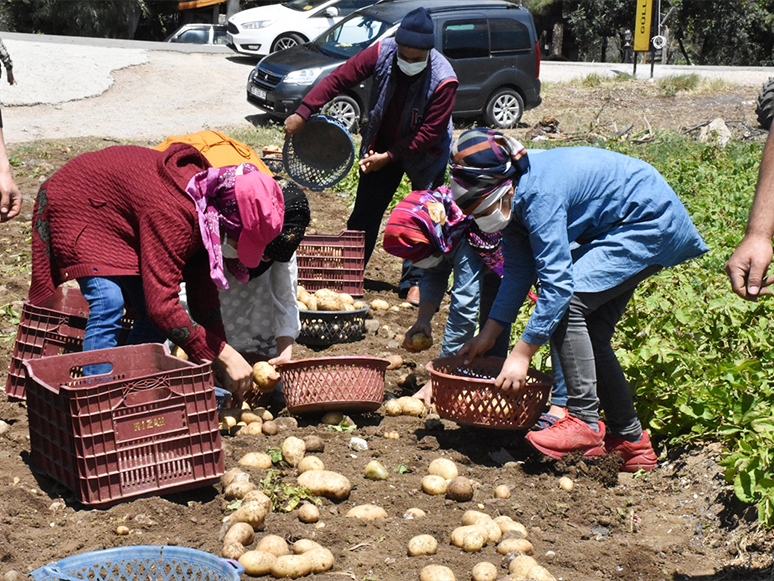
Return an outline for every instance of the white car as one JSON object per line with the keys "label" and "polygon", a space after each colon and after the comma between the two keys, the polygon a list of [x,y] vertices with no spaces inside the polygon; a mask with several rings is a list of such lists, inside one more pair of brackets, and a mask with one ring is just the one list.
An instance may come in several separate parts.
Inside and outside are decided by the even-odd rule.
{"label": "white car", "polygon": [[357,10],[374,4],[378,0],[290,0],[281,4],[257,7],[239,12],[229,19],[227,31],[227,45],[236,52],[248,55],[261,56],[305,43],[315,38],[346,16]]}

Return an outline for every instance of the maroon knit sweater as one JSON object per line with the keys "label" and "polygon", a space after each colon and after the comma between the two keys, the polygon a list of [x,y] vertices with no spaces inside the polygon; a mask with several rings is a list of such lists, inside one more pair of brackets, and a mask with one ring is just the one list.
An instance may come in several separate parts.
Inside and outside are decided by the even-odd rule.
{"label": "maroon knit sweater", "polygon": [[[184,144],[174,144],[163,152],[136,146],[117,146],[81,155],[68,162],[41,186],[33,213],[32,278],[29,299],[33,304],[40,304],[54,293],[56,287],[64,281],[89,276],[141,276],[149,315],[157,327],[197,361],[214,359],[225,345],[225,331],[221,320],[218,291],[210,277],[208,255],[201,239],[196,208],[184,189],[192,177],[211,165],[195,148]],[[182,281],[187,282],[188,301],[194,324],[179,303],[178,295]]]}

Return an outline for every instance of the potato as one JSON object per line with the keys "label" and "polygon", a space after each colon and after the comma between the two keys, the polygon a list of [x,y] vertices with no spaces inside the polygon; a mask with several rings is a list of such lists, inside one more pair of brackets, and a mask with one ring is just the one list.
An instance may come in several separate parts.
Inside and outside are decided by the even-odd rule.
{"label": "potato", "polygon": [[249,476],[239,467],[235,467],[228,470],[221,478],[221,483],[224,488],[228,487],[237,477],[239,475],[245,475],[239,479],[249,480]]}
{"label": "potato", "polygon": [[402,407],[398,400],[394,399],[390,399],[384,403],[385,414],[388,416],[398,416],[402,415]]}
{"label": "potato", "polygon": [[385,301],[381,299],[375,299],[377,300],[372,301],[370,305],[371,309],[378,310],[388,310],[390,305]]}
{"label": "potato", "polygon": [[469,502],[473,497],[473,487],[471,482],[467,477],[459,476],[449,482],[446,493],[446,497],[457,502]]}
{"label": "potato", "polygon": [[262,425],[262,433],[269,435],[275,435],[278,433],[279,429],[276,423],[271,420],[266,420]]}
{"label": "potato", "polygon": [[321,423],[328,425],[337,425],[341,423],[345,417],[343,413],[339,412],[327,412],[321,419]]}
{"label": "potato", "polygon": [[423,534],[411,538],[408,544],[407,553],[410,556],[429,555],[433,555],[437,552],[438,544],[435,538],[428,534]]}
{"label": "potato", "polygon": [[315,456],[305,456],[299,463],[297,467],[299,474],[303,473],[310,470],[324,470],[325,468],[323,461],[319,458]]}
{"label": "potato", "polygon": [[252,422],[247,425],[246,432],[249,435],[259,435],[263,433],[262,422]]}
{"label": "potato", "polygon": [[253,423],[257,423],[262,424],[263,420],[259,415],[249,410],[244,410],[241,415],[240,421],[242,421],[249,425]]}
{"label": "potato", "polygon": [[410,508],[404,513],[403,518],[406,519],[416,519],[426,517],[426,512],[419,508]]}
{"label": "potato", "polygon": [[241,419],[242,409],[226,409],[224,410],[220,410],[218,414],[219,421],[222,422],[227,423],[228,427],[230,428],[236,425]]}
{"label": "potato", "polygon": [[447,567],[439,565],[428,565],[421,570],[420,577],[420,581],[457,581],[452,570]]}
{"label": "potato", "polygon": [[569,477],[563,476],[558,481],[558,486],[564,490],[568,492],[572,491],[574,487],[574,482]]}
{"label": "potato", "polygon": [[246,551],[245,547],[240,543],[235,542],[233,543],[224,544],[221,553],[222,557],[226,559],[238,560]]}
{"label": "potato", "polygon": [[256,502],[260,504],[267,513],[267,514],[271,512],[272,508],[272,503],[269,497],[260,490],[253,490],[245,495],[243,499],[243,503]]}
{"label": "potato", "polygon": [[421,488],[426,494],[433,495],[441,495],[446,493],[447,487],[446,480],[439,476],[435,475],[428,475],[423,478],[421,482]]}
{"label": "potato", "polygon": [[224,493],[224,496],[226,500],[242,499],[247,493],[257,488],[255,484],[245,480],[233,481],[226,489]]}
{"label": "potato", "polygon": [[281,537],[277,535],[267,535],[260,540],[257,546],[257,550],[272,554],[278,557],[290,554],[290,550],[286,541]]}
{"label": "potato", "polygon": [[262,576],[269,573],[273,564],[277,558],[275,555],[255,550],[245,552],[238,560],[245,569],[245,573],[251,576]]}
{"label": "potato", "polygon": [[461,526],[454,529],[451,534],[451,545],[462,548],[465,537],[475,531],[480,532],[484,537],[484,544],[486,544],[488,537],[486,529],[478,525],[474,524],[474,525]]}
{"label": "potato", "polygon": [[337,292],[331,289],[325,288],[321,288],[314,292],[314,295],[319,298],[319,297],[332,296],[337,296],[338,294]]}
{"label": "potato", "polygon": [[492,518],[487,514],[482,512],[471,510],[467,510],[463,515],[461,521],[461,525],[469,525],[476,524],[476,522],[482,518]]}
{"label": "potato", "polygon": [[235,522],[244,522],[252,526],[254,531],[263,530],[264,526],[264,520],[267,514],[271,511],[267,510],[264,503],[257,501],[243,502],[242,506],[226,518],[226,522],[230,523]]}
{"label": "potato", "polygon": [[277,371],[272,365],[265,361],[259,361],[253,365],[253,385],[261,392],[272,392],[278,382]]}
{"label": "potato", "polygon": [[324,295],[322,296],[317,296],[317,310],[322,311],[344,311],[344,305],[338,296],[330,295]]}
{"label": "potato", "polygon": [[317,453],[324,452],[325,446],[323,439],[316,435],[308,435],[303,438],[304,444],[305,444],[306,452]]}
{"label": "potato", "polygon": [[232,525],[225,534],[223,541],[225,545],[232,543],[238,543],[244,546],[249,545],[254,541],[254,532],[252,528],[248,523],[238,522]]}
{"label": "potato", "polygon": [[462,547],[465,552],[479,552],[487,543],[487,535],[485,531],[481,530],[474,530],[463,536]]}
{"label": "potato", "polygon": [[498,499],[507,499],[511,497],[511,492],[508,486],[504,485],[500,485],[495,488],[494,493],[494,497]]}
{"label": "potato", "polygon": [[171,355],[172,355],[183,360],[188,360],[188,356],[184,350],[179,346],[175,345],[172,351]]}
{"label": "potato", "polygon": [[327,548],[319,547],[321,548],[315,548],[302,554],[306,557],[310,564],[311,573],[321,573],[329,570],[333,567],[335,560],[333,553]]}
{"label": "potato", "polygon": [[480,562],[473,567],[472,576],[473,581],[496,581],[498,573],[497,567],[491,563],[487,562]]}
{"label": "potato", "polygon": [[260,469],[270,469],[272,466],[272,462],[271,458],[268,454],[260,452],[249,452],[241,457],[238,462],[241,466],[248,466]]}
{"label": "potato", "polygon": [[501,541],[497,546],[497,550],[501,555],[505,555],[511,552],[518,551],[527,555],[531,555],[534,554],[534,549],[531,543],[525,539],[517,538],[508,538]]}
{"label": "potato", "polygon": [[286,555],[277,558],[271,566],[270,573],[276,578],[296,578],[305,576],[311,573],[311,564],[306,554],[300,555]]}
{"label": "potato", "polygon": [[351,482],[344,476],[335,472],[324,470],[310,470],[298,476],[298,484],[311,490],[313,494],[320,496],[324,496],[335,501],[340,501],[345,500],[349,497],[352,487]]}
{"label": "potato", "polygon": [[532,568],[539,565],[535,559],[526,555],[517,555],[510,562],[508,570],[513,579],[523,580],[527,578],[527,575]]}
{"label": "potato", "polygon": [[507,535],[511,538],[527,538],[528,534],[526,528],[523,524],[513,521],[508,518],[508,520],[498,520],[504,517],[498,517],[494,522],[498,525],[504,535]]}
{"label": "potato", "polygon": [[347,512],[346,516],[350,518],[356,518],[368,520],[375,520],[379,518],[387,518],[388,514],[383,508],[372,504],[367,504],[354,507]]}
{"label": "potato", "polygon": [[304,458],[305,452],[305,445],[302,439],[291,436],[284,441],[281,448],[283,459],[290,465],[294,467],[298,465],[300,461]]}
{"label": "potato", "polygon": [[409,346],[409,350],[417,352],[419,351],[423,351],[430,348],[433,344],[433,339],[421,332],[413,334],[410,338]]}
{"label": "potato", "polygon": [[355,310],[358,310],[366,308],[367,304],[363,301],[354,301],[353,305],[352,305]]}
{"label": "potato", "polygon": [[311,295],[310,293],[301,287],[297,290],[297,294],[296,299],[305,305],[308,303],[309,298]]}
{"label": "potato", "polygon": [[308,310],[306,303],[302,302],[297,300],[296,302],[297,308],[298,306],[299,311],[304,311]]}
{"label": "potato", "polygon": [[390,362],[386,369],[388,370],[392,370],[400,368],[403,364],[403,358],[399,355],[391,355],[386,358]]}
{"label": "potato", "polygon": [[314,541],[307,539],[300,539],[292,544],[291,549],[294,554],[303,554],[314,549],[324,548],[321,545]]}
{"label": "potato", "polygon": [[320,515],[319,509],[314,505],[310,503],[306,503],[299,508],[298,515],[299,520],[304,523],[315,523],[319,521]]}
{"label": "potato", "polygon": [[314,295],[309,295],[309,296],[306,302],[307,309],[311,311],[316,311],[318,310],[317,299]]}
{"label": "potato", "polygon": [[376,481],[386,480],[388,477],[388,473],[385,467],[379,462],[375,460],[371,460],[366,466],[364,470],[364,474],[366,478]]}
{"label": "potato", "polygon": [[428,468],[428,474],[440,476],[446,480],[451,480],[455,478],[459,475],[456,464],[451,460],[444,458],[437,458],[431,462]]}
{"label": "potato", "polygon": [[397,400],[401,407],[401,411],[402,415],[415,416],[419,416],[424,414],[426,410],[424,404],[421,399],[405,396]]}
{"label": "potato", "polygon": [[475,524],[482,527],[486,530],[488,537],[488,542],[495,542],[499,541],[502,536],[502,532],[499,527],[491,518],[492,517],[487,516],[486,518],[482,518],[475,522]]}
{"label": "potato", "polygon": [[543,567],[537,564],[528,570],[526,578],[535,581],[556,581],[555,577],[547,570]]}
{"label": "potato", "polygon": [[396,439],[394,440],[400,439],[400,436],[398,432],[394,431],[389,431],[384,433],[384,438],[387,439]]}

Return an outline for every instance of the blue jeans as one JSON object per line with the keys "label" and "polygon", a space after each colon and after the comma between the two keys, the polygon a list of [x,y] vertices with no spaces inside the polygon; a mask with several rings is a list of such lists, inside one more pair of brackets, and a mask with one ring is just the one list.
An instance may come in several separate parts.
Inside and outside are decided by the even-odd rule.
{"label": "blue jeans", "polygon": [[[124,307],[127,299],[136,315],[135,323],[125,344],[130,345],[164,341],[164,336],[152,323],[147,313],[141,277],[137,276],[116,276],[114,277],[86,277],[77,279],[83,296],[89,302],[90,312],[85,331],[83,350],[87,351],[117,347],[122,326],[120,321],[124,314]],[[110,374],[113,365],[106,363],[87,366],[83,369],[85,375]]]}

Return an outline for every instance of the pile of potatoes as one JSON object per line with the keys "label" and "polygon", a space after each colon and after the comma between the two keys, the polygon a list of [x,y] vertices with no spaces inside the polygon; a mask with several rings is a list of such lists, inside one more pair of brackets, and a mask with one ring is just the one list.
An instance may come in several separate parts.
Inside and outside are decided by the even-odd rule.
{"label": "pile of potatoes", "polygon": [[270,411],[262,407],[251,408],[247,402],[243,402],[242,407],[233,409],[225,409],[219,411],[219,428],[221,432],[226,432],[232,435],[257,435],[263,433],[270,435],[277,434],[278,428]]}
{"label": "pile of potatoes", "polygon": [[388,416],[397,416],[404,415],[417,417],[425,414],[426,410],[424,403],[420,399],[407,396],[404,396],[399,398],[387,400],[384,404],[385,414]]}
{"label": "pile of potatoes", "polygon": [[426,494],[433,495],[446,495],[447,498],[459,502],[466,502],[471,500],[473,496],[473,483],[467,478],[459,475],[457,467],[453,461],[443,458],[439,458],[432,461],[428,468],[428,475],[423,478],[421,482],[421,488]]}
{"label": "pile of potatoes", "polygon": [[346,293],[340,293],[330,289],[324,288],[311,293],[299,285],[297,293],[297,303],[300,310],[311,311],[352,311],[365,308],[366,304],[361,301],[355,301],[352,296]]}
{"label": "pile of potatoes", "polygon": [[227,558],[235,558],[226,554],[228,547],[241,546],[243,550],[236,559],[245,567],[245,573],[251,576],[260,576],[270,574],[276,578],[296,578],[328,571],[334,566],[335,558],[330,550],[311,540],[301,539],[289,546],[285,539],[276,535],[265,535],[253,550],[245,550],[246,546],[253,544],[254,534],[238,523],[229,529],[224,538],[223,556]]}

